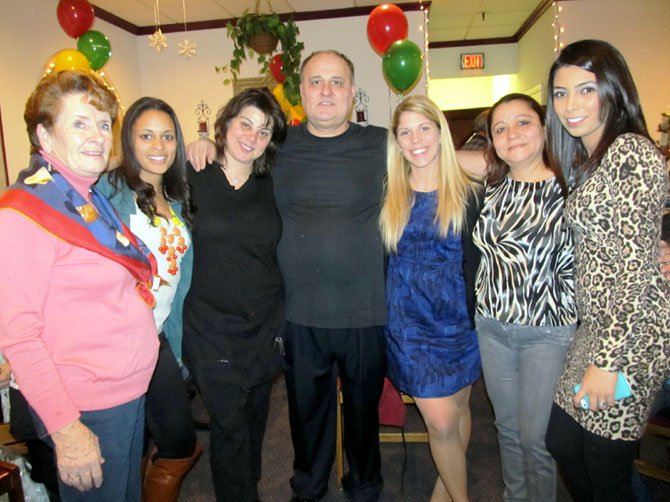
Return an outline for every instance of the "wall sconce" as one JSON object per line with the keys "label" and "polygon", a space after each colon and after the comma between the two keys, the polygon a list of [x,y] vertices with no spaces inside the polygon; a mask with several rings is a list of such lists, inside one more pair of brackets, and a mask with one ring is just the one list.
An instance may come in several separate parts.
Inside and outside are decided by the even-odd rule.
{"label": "wall sconce", "polygon": [[197,132],[200,139],[207,139],[209,136],[209,117],[211,113],[210,107],[202,100],[197,106],[195,110],[198,125]]}
{"label": "wall sconce", "polygon": [[368,108],[367,104],[369,100],[368,94],[359,87],[354,96],[355,113],[356,117],[356,122],[362,125],[368,125]]}

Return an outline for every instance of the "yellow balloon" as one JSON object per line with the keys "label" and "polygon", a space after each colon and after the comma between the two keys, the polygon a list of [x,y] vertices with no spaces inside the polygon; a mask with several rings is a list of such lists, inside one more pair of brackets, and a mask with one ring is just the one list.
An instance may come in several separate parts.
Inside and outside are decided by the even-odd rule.
{"label": "yellow balloon", "polygon": [[293,108],[297,118],[302,121],[306,116],[303,106],[299,104],[293,107]]}
{"label": "yellow balloon", "polygon": [[305,118],[305,113],[303,108],[302,105],[298,105],[294,106],[291,106],[290,110],[289,111],[289,122],[296,120],[299,122],[303,122]]}
{"label": "yellow balloon", "polygon": [[284,94],[283,84],[279,83],[273,88],[272,93],[276,99],[279,104],[281,108],[284,112],[289,112],[292,106],[290,102],[286,98]]}
{"label": "yellow balloon", "polygon": [[69,70],[91,71],[90,65],[87,59],[80,51],[72,49],[65,49],[54,54],[48,64],[47,63],[46,73],[57,72]]}
{"label": "yellow balloon", "polygon": [[273,87],[272,93],[278,102],[280,102],[284,99],[283,86],[280,82]]}

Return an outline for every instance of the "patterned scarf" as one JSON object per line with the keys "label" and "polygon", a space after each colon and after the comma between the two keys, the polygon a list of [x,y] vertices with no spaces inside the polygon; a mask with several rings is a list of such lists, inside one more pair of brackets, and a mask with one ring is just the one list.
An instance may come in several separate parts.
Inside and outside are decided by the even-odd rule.
{"label": "patterned scarf", "polygon": [[30,167],[20,172],[17,182],[9,187],[0,199],[0,208],[12,209],[26,216],[49,233],[71,245],[89,250],[114,261],[125,267],[137,281],[136,289],[141,298],[152,308],[155,301],[150,289],[157,271],[155,258],[143,242],[135,236],[123,223],[107,198],[94,186],[90,187],[91,201],[87,201],[53,166],[51,162],[41,155],[32,155]]}

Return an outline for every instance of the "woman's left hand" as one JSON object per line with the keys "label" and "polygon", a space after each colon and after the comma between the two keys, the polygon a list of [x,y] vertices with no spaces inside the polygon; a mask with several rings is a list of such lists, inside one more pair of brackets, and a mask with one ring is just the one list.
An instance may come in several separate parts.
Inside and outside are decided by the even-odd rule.
{"label": "woman's left hand", "polygon": [[582,379],[580,389],[573,398],[573,403],[575,407],[580,407],[581,399],[587,394],[589,398],[589,403],[591,411],[596,411],[605,409],[614,404],[614,397],[617,379],[617,373],[601,369],[591,364],[586,370]]}
{"label": "woman's left hand", "polygon": [[98,437],[78,419],[50,435],[55,445],[57,467],[62,482],[81,491],[89,490],[94,487],[99,488],[103,481],[103,476],[101,464],[105,462],[101,454]]}

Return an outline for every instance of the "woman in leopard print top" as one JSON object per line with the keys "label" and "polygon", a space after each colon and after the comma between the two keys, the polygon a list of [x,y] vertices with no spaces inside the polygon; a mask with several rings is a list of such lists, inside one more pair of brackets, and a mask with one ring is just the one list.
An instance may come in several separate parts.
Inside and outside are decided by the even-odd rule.
{"label": "woman in leopard print top", "polygon": [[[603,41],[586,40],[567,45],[550,70],[547,128],[550,153],[576,187],[566,202],[565,215],[575,241],[575,282],[578,313],[581,322],[569,351],[564,372],[559,382],[546,439],[548,448],[562,470],[567,486],[575,500],[633,500],[631,476],[636,449],[644,428],[652,399],[668,373],[670,350],[670,287],[661,274],[657,262],[662,210],[668,185],[665,161],[649,138],[635,86],[624,59],[614,47]],[[623,372],[630,385],[633,397],[614,401],[617,372]],[[579,402],[588,394],[590,409],[580,409]],[[576,384],[582,384],[579,393],[572,390]]]}

